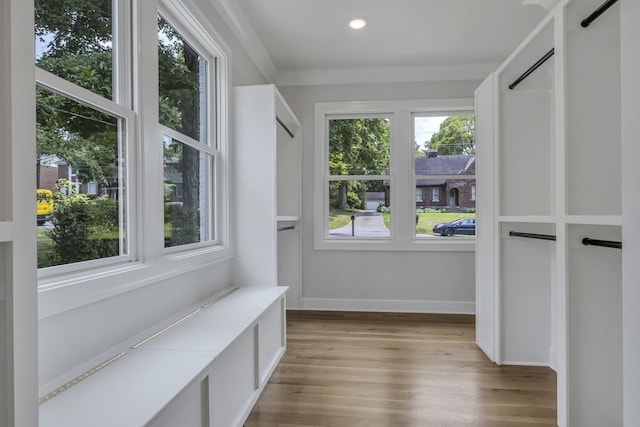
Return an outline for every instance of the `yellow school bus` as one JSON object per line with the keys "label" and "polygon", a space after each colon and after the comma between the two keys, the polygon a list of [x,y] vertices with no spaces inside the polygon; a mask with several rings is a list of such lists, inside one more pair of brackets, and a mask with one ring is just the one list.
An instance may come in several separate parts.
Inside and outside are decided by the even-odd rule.
{"label": "yellow school bus", "polygon": [[53,212],[53,195],[52,191],[45,189],[36,189],[36,203],[37,225],[44,225],[45,222],[50,219]]}

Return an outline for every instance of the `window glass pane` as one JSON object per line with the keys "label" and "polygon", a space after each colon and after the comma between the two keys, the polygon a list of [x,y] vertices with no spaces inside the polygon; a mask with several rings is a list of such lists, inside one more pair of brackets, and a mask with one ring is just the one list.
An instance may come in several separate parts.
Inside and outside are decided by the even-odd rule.
{"label": "window glass pane", "polygon": [[35,0],[35,45],[36,65],[41,68],[102,96],[109,99],[113,99],[113,25],[111,0],[97,0],[86,2],[71,0]]}
{"label": "window glass pane", "polygon": [[390,154],[390,132],[389,127],[390,119],[385,117],[378,118],[329,119],[329,175],[380,175],[388,173]]}
{"label": "window glass pane", "polygon": [[[475,155],[475,117],[471,115],[443,115],[431,116],[414,114],[414,148],[415,158],[427,158],[439,156],[462,156]],[[464,161],[459,164],[448,164],[451,160],[446,163],[440,160],[438,170],[430,165],[428,174],[467,174]],[[418,168],[418,162],[416,162],[416,174],[422,174]]]}
{"label": "window glass pane", "polygon": [[[430,194],[429,199],[420,201],[416,200],[416,237],[447,236],[475,236],[475,230],[475,179],[456,179],[428,180],[416,180],[416,191],[422,190],[423,194]],[[474,219],[472,222],[466,220],[455,222],[465,218]]]}
{"label": "window glass pane", "polygon": [[127,254],[125,179],[125,160],[121,146],[124,139],[124,120],[42,88],[36,88],[36,112],[37,182],[38,267],[46,267],[111,257]]}
{"label": "window glass pane", "polygon": [[[475,236],[475,222],[464,218],[475,218],[475,179],[460,179],[460,175],[475,175],[475,117],[471,115],[422,115],[414,114],[414,173],[418,176],[415,182],[416,194],[421,193],[425,196],[420,200],[416,199],[416,237],[447,236]],[[449,177],[441,175],[453,175]]]}
{"label": "window glass pane", "polygon": [[211,156],[177,140],[171,138],[165,135],[163,139],[164,145],[164,223],[165,247],[177,246],[205,241],[213,239],[212,221],[207,202],[207,195],[213,187],[207,188],[207,176],[214,176],[208,171],[213,161]]}
{"label": "window glass pane", "polygon": [[159,109],[160,123],[168,127],[203,143],[209,143],[206,139],[207,129],[207,62],[164,18],[158,17],[159,75]]}
{"label": "window glass pane", "polygon": [[368,181],[329,181],[329,221],[328,228],[330,237],[386,238],[390,238],[390,211],[389,206],[390,194],[389,181],[376,180]]}

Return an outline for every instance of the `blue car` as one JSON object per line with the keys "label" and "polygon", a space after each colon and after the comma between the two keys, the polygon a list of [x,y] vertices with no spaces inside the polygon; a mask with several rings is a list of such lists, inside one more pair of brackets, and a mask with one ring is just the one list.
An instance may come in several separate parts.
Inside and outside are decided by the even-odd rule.
{"label": "blue car", "polygon": [[443,236],[453,236],[454,234],[471,235],[475,235],[475,218],[461,218],[448,223],[436,224],[433,229],[433,233],[439,234]]}

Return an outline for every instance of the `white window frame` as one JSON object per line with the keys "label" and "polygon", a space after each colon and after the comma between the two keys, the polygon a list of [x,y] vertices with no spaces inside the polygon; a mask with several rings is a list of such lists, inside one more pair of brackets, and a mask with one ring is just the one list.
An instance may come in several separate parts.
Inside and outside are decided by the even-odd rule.
{"label": "white window frame", "polygon": [[424,188],[420,186],[416,186],[416,202],[423,202],[424,200]]}
{"label": "white window frame", "polygon": [[[119,54],[114,62],[114,69],[129,76],[114,91],[114,100],[110,101],[91,93],[82,93],[90,99],[80,99],[115,115],[126,118],[127,136],[135,140],[128,148],[128,181],[129,213],[126,220],[131,226],[128,238],[132,239],[129,258],[125,261],[120,257],[112,263],[107,259],[74,264],[64,267],[60,273],[48,275],[39,270],[39,316],[43,318],[80,307],[157,282],[174,278],[197,269],[231,259],[233,253],[230,240],[229,219],[228,141],[230,80],[229,75],[230,50],[217,33],[208,23],[199,19],[199,10],[191,0],[163,0],[159,3],[118,0],[114,11],[118,18],[132,23],[124,29],[119,27],[118,37],[123,37],[139,48],[129,54]],[[158,120],[158,93],[157,78],[152,77],[157,71],[157,20],[158,12],[168,19],[182,35],[197,43],[200,53],[210,55],[214,59],[208,67],[215,67],[215,73],[210,69],[209,75],[216,78],[209,82],[208,89],[211,93],[207,131],[212,133],[211,141],[216,141],[211,147],[200,143],[197,148],[215,155],[213,203],[215,207],[215,240],[165,249],[162,230],[164,219],[162,194],[163,170],[162,146],[159,135],[162,130]],[[38,83],[49,88],[49,79],[54,82],[55,90],[72,97],[75,89],[67,89],[70,83],[36,68]],[[114,47],[118,43],[114,33]],[[185,138],[177,138],[184,143]]]}
{"label": "white window frame", "polygon": [[[414,175],[413,113],[461,114],[474,111],[474,100],[469,98],[445,99],[341,102],[318,102],[314,107],[314,248],[318,250],[331,250],[450,251],[475,251],[475,239],[415,238],[416,181],[422,177]],[[354,118],[383,115],[391,118],[390,131],[390,173],[383,178],[390,181],[391,235],[388,239],[353,238],[341,239],[329,237],[329,211],[328,182],[336,178],[329,175],[328,160],[328,119],[337,117]],[[378,176],[350,176],[348,180],[377,180]],[[472,180],[475,175],[464,176]]]}
{"label": "white window frame", "polygon": [[476,199],[476,186],[477,185],[473,184],[471,186],[471,194],[470,199],[473,201],[477,200]]}
{"label": "white window frame", "polygon": [[[135,195],[136,158],[131,147],[136,134],[136,125],[135,114],[130,108],[103,97],[40,68],[36,68],[35,73],[38,86],[55,93],[116,117],[122,119],[124,140],[119,143],[123,152],[119,153],[126,163],[125,170],[126,179],[120,178],[120,182],[125,182],[124,203],[120,203],[119,219],[124,221],[119,221],[121,232],[121,238],[125,238],[127,243],[127,253],[123,255],[43,268],[38,270],[38,277],[43,278],[62,275],[92,268],[99,268],[116,264],[130,263],[137,255],[136,250],[136,236],[132,231],[135,227],[130,218],[135,218],[136,208],[133,202]],[[125,205],[127,210],[125,215],[124,210]],[[122,169],[118,173],[123,174]]]}
{"label": "white window frame", "polygon": [[[215,40],[211,39],[203,28],[187,28],[185,23],[176,14],[186,12],[169,9],[168,3],[161,5],[159,13],[180,35],[207,63],[206,87],[208,92],[206,98],[205,134],[204,141],[198,141],[187,135],[167,127],[159,123],[159,143],[163,144],[163,134],[213,158],[211,162],[206,162],[205,183],[206,188],[204,205],[206,206],[206,240],[194,243],[163,248],[166,253],[182,253],[186,251],[216,246],[220,244],[217,234],[219,230],[216,194],[217,180],[216,172],[218,160],[221,154],[217,148],[219,144],[216,129],[218,125],[217,114],[218,106],[215,101],[217,90],[218,82],[216,77],[219,71],[216,63]],[[213,45],[214,49],[204,47]],[[215,188],[210,188],[212,183]]]}

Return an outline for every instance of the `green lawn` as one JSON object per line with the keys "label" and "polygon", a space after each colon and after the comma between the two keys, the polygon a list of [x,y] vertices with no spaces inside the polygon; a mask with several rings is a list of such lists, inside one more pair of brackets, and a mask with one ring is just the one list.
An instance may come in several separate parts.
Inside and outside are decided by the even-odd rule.
{"label": "green lawn", "polygon": [[343,210],[330,208],[329,223],[329,229],[332,230],[340,228],[348,224],[351,220],[351,216],[356,214],[361,211],[353,210]]}
{"label": "green lawn", "polygon": [[37,252],[38,268],[41,268],[50,266],[49,260],[47,254],[47,250],[52,244],[52,240],[48,236],[47,231],[48,229],[44,227],[37,227]]}
{"label": "green lawn", "polygon": [[450,213],[428,212],[418,212],[418,223],[416,227],[416,232],[419,234],[433,234],[432,230],[435,224],[442,223],[446,223],[461,218],[475,218],[475,213]]}

